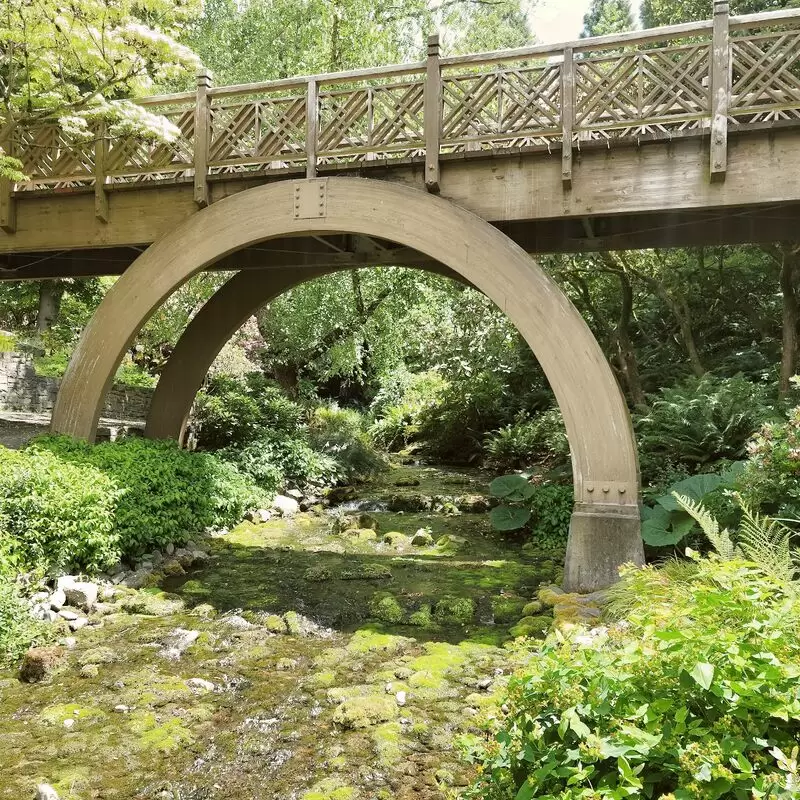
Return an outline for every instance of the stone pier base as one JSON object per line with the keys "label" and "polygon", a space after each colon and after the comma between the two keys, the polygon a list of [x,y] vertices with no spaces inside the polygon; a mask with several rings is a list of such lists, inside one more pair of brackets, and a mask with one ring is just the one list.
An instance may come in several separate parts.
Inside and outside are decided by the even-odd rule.
{"label": "stone pier base", "polygon": [[572,514],[567,549],[564,578],[564,589],[569,592],[589,593],[610,586],[618,580],[618,568],[625,563],[644,564],[644,557],[639,510],[638,506],[594,505],[577,503]]}

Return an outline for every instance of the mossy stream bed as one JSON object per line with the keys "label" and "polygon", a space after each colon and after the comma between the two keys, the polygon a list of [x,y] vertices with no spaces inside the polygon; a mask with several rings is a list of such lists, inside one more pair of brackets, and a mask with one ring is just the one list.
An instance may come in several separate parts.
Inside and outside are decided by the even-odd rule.
{"label": "mossy stream bed", "polygon": [[[559,580],[560,553],[538,553],[491,532],[487,513],[447,514],[412,510],[404,513],[376,512],[359,522],[377,525],[338,532],[330,513],[310,512],[261,524],[243,523],[227,535],[216,538],[208,567],[126,599],[127,611],[114,607],[99,628],[80,631],[63,667],[48,683],[25,684],[12,672],[0,672],[0,799],[31,798],[37,782],[51,783],[63,798],[109,798],[359,800],[449,797],[470,780],[469,767],[460,761],[455,743],[461,733],[479,728],[485,716],[498,713],[497,700],[519,656],[506,646],[520,631],[521,617],[533,633],[539,613],[534,599],[540,585]],[[360,488],[358,496],[386,500],[396,496],[485,494],[487,481],[482,475],[419,467],[395,468],[374,485]],[[430,533],[432,544],[414,547],[410,541],[420,528]],[[178,657],[171,645],[182,638],[193,640]]]}

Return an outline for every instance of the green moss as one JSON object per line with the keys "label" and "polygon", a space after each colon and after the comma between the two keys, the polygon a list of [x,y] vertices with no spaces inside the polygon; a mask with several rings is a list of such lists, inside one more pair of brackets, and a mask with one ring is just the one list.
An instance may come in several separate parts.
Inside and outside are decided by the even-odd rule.
{"label": "green moss", "polygon": [[347,652],[351,654],[364,654],[372,652],[378,652],[392,654],[400,652],[410,645],[414,641],[405,637],[386,634],[371,628],[363,628],[355,632],[347,646]]}
{"label": "green moss", "polygon": [[110,647],[102,647],[93,648],[86,651],[79,656],[78,661],[81,665],[95,665],[112,663],[117,660],[117,655]]}
{"label": "green moss", "polygon": [[387,565],[376,563],[359,563],[349,569],[343,570],[340,576],[342,580],[358,580],[391,579],[392,575],[391,571]]}
{"label": "green moss", "polygon": [[440,689],[446,682],[442,674],[426,670],[422,670],[413,673],[409,679],[408,684],[413,689],[418,689],[422,688],[429,689]]}
{"label": "green moss", "polygon": [[491,598],[491,606],[495,622],[500,623],[512,622],[520,619],[524,607],[526,603],[525,599],[512,595],[500,595]]}
{"label": "green moss", "polygon": [[423,628],[430,628],[434,623],[431,607],[429,604],[425,604],[416,611],[409,616],[408,624]]}
{"label": "green moss", "polygon": [[289,634],[298,635],[302,633],[302,618],[297,612],[291,611],[287,611],[283,616],[284,623]]}
{"label": "green moss", "polygon": [[320,671],[309,676],[305,681],[305,685],[309,688],[325,688],[332,687],[336,681],[336,674],[332,671]]}
{"label": "green moss", "polygon": [[394,719],[397,715],[397,705],[394,697],[385,696],[372,696],[358,697],[347,700],[338,706],[332,719],[335,723],[350,729],[361,729]]}
{"label": "green moss", "polygon": [[553,621],[552,617],[544,615],[528,616],[524,617],[515,625],[510,630],[511,635],[515,637],[521,637],[519,636],[542,638],[546,635],[552,625]]}
{"label": "green moss", "polygon": [[122,609],[128,613],[158,616],[166,616],[181,613],[184,609],[184,604],[180,596],[159,591],[140,591],[136,595],[126,598],[121,605]]}
{"label": "green moss", "polygon": [[383,768],[389,768],[400,762],[402,757],[401,738],[401,727],[399,723],[390,722],[377,726],[372,733],[372,737],[378,764]]}
{"label": "green moss", "polygon": [[474,614],[474,601],[470,598],[447,596],[443,596],[436,604],[434,611],[434,616],[439,622],[444,623],[466,624],[471,622]]}
{"label": "green moss", "polygon": [[396,531],[390,531],[383,535],[383,541],[388,544],[398,547],[408,546],[410,541],[410,537],[403,533]]}
{"label": "green moss", "polygon": [[533,600],[525,605],[522,611],[522,616],[525,617],[535,616],[541,613],[543,608],[543,604],[538,600]]}
{"label": "green moss", "polygon": [[49,724],[61,725],[65,719],[81,720],[92,719],[99,719],[107,716],[101,709],[91,706],[84,706],[74,703],[68,703],[66,704],[58,704],[45,707],[39,715],[41,720]]}
{"label": "green moss", "polygon": [[309,791],[307,791],[301,796],[301,800],[353,800],[356,796],[355,788],[345,785],[339,778],[327,778],[315,784]]}
{"label": "green moss", "polygon": [[264,617],[263,624],[270,632],[282,634],[288,631],[287,625],[283,618],[276,614],[271,614]]}
{"label": "green moss", "polygon": [[369,607],[371,615],[385,623],[394,624],[400,623],[405,615],[404,609],[393,595],[387,591],[374,594]]}
{"label": "green moss", "polygon": [[326,567],[322,565],[314,565],[306,570],[303,576],[305,580],[313,582],[322,582],[330,580],[332,576],[330,570]]}

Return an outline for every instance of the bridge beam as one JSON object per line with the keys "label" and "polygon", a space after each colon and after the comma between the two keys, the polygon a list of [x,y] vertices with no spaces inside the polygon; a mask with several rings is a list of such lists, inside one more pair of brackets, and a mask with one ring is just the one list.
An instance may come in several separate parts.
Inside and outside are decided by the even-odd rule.
{"label": "bridge beam", "polygon": [[230,253],[273,237],[347,232],[388,240],[418,251],[458,273],[484,293],[508,315],[532,349],[547,376],[562,412],[571,448],[576,506],[568,547],[565,582],[568,589],[590,591],[613,583],[621,563],[644,561],[640,535],[638,458],[627,406],[604,355],[579,313],[557,286],[521,248],[479,217],[430,193],[377,181],[343,178],[274,183],[256,188],[207,207],[147,249],[111,288],[82,335],[63,380],[53,413],[52,430],[86,440],[93,438],[102,403],[125,352],[152,313],[187,279]]}

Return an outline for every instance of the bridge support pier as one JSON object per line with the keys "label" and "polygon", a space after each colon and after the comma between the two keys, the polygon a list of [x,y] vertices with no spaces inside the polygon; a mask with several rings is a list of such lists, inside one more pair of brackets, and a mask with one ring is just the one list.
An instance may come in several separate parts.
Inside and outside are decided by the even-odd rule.
{"label": "bridge support pier", "polygon": [[[412,249],[453,271],[488,296],[514,323],[535,354],[550,383],[564,418],[572,456],[576,510],[572,518],[565,584],[571,590],[589,591],[615,582],[618,567],[627,561],[644,562],[638,519],[639,476],[635,440],[626,404],[606,359],[583,319],[561,290],[522,249],[492,225],[451,202],[422,191],[380,181],[344,178],[268,183],[209,205],[148,248],[111,288],[82,335],[60,389],[52,419],[52,431],[92,440],[103,401],[123,356],[150,315],[187,279],[229,254],[271,238],[297,234],[351,233],[384,239]],[[222,345],[259,304],[257,294],[266,299],[314,275],[287,267],[282,273],[265,271],[262,279],[242,273],[229,281],[194,319],[176,348],[160,382],[147,427],[149,436],[179,438],[185,417],[205,373]]]}

